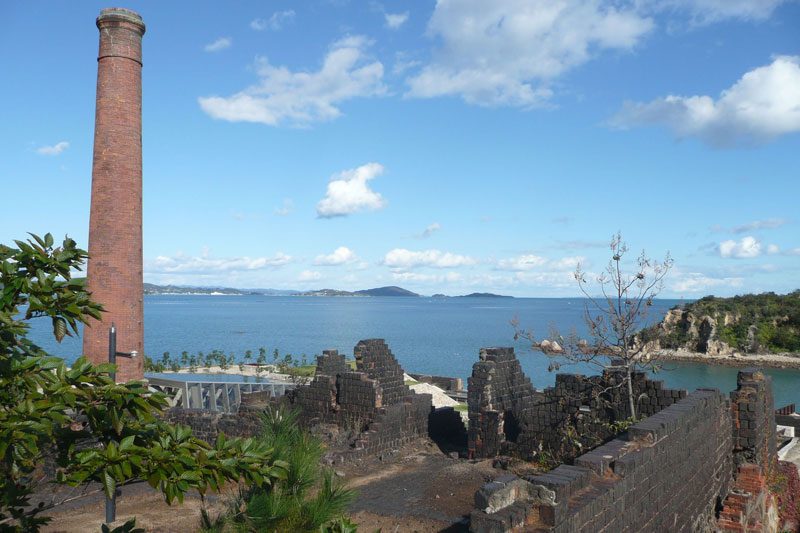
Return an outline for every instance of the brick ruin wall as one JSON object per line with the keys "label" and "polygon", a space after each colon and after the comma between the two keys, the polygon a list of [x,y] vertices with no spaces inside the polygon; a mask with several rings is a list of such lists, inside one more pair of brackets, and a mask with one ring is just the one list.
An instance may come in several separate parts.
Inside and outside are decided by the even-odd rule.
{"label": "brick ruin wall", "polygon": [[433,412],[430,394],[416,394],[404,384],[404,372],[383,339],[361,340],[354,348],[357,371],[351,371],[344,362],[344,357],[335,350],[327,350],[319,357],[316,375],[310,384],[287,395],[286,400],[292,406],[300,409],[299,422],[305,427],[313,427],[322,424],[332,424],[353,430],[356,436],[349,448],[338,453],[333,461],[342,462],[366,455],[372,455],[395,450],[420,437],[428,435],[429,418],[436,416],[443,420],[447,418],[446,413]]}
{"label": "brick ruin wall", "polygon": [[359,341],[353,350],[358,372],[365,373],[368,378],[376,380],[379,384],[382,391],[382,400],[384,405],[391,405],[402,401],[407,396],[412,393],[404,382],[404,371],[383,339],[369,339]]}
{"label": "brick ruin wall", "polygon": [[[777,512],[764,480],[774,465],[776,444],[771,379],[757,369],[740,370],[736,390],[726,397],[713,389],[699,389],[688,397],[683,390],[674,398],[673,391],[639,376],[639,388],[649,401],[642,400],[642,412],[650,415],[620,436],[539,476],[506,475],[481,488],[475,495],[475,509],[471,516],[471,531],[486,533],[517,530],[573,532],[577,531],[630,532],[671,531],[761,531],[777,529]],[[521,427],[519,437],[541,424],[525,417],[532,412],[556,423],[600,409],[599,404],[580,411],[573,400],[594,397],[585,389],[600,385],[614,376],[599,376],[596,383],[578,376],[558,376],[556,386],[541,393],[529,390],[510,349],[483,349],[470,383],[470,422],[475,414],[488,415],[489,420],[476,417],[483,425],[470,429],[470,451],[489,452],[490,446],[472,448],[483,435],[476,430],[489,431],[501,437],[490,443],[498,451],[513,451],[524,457],[526,439],[505,445],[503,427],[510,409]],[[618,402],[618,411],[604,409],[607,417],[626,418],[625,402]]]}
{"label": "brick ruin wall", "polygon": [[178,424],[189,427],[195,436],[210,443],[214,443],[220,431],[228,437],[254,437],[261,431],[261,413],[264,408],[252,408],[241,405],[237,413],[225,413],[212,411],[204,409],[187,409],[179,407],[175,407],[164,411],[163,419],[170,424]]}
{"label": "brick ruin wall", "polygon": [[765,375],[759,369],[751,368],[739,371],[737,378],[737,390],[730,392],[733,418],[732,423],[734,451],[740,454],[749,463],[757,464],[764,469],[768,469],[776,456],[776,440],[775,435],[776,421],[771,377]]}
{"label": "brick ruin wall", "polygon": [[[299,409],[298,422],[305,427],[312,427],[322,424],[331,424],[351,430],[354,438],[347,448],[331,454],[332,462],[344,462],[366,455],[376,455],[395,450],[420,437],[428,436],[429,424],[434,426],[434,437],[445,438],[463,431],[460,415],[451,408],[432,409],[431,394],[416,394],[403,383],[404,372],[382,338],[359,341],[355,349],[358,371],[353,371],[347,366],[344,355],[335,350],[326,350],[318,357],[316,375],[309,385],[288,392],[284,397],[274,400]],[[268,393],[243,394],[243,402],[237,413],[223,413],[200,409],[173,408],[165,411],[164,420],[189,426],[199,438],[213,442],[219,432],[232,436],[250,437],[259,433],[261,425],[260,414],[269,402]]]}
{"label": "brick ruin wall", "polygon": [[[562,465],[542,475],[518,477],[510,476],[493,485],[484,486],[476,495],[476,508],[471,517],[471,530],[477,532],[509,531],[514,527],[538,528],[542,531],[566,532],[585,531],[631,532],[703,530],[702,523],[713,523],[713,511],[726,495],[732,478],[732,454],[731,413],[729,401],[717,391],[699,390],[629,429],[626,435],[611,441],[575,459],[574,465]],[[491,504],[499,499],[493,492],[502,494],[515,485],[518,496],[512,504],[500,509],[492,509]]]}
{"label": "brick ruin wall", "polygon": [[334,376],[339,373],[349,371],[346,362],[345,354],[339,354],[338,350],[324,350],[321,356],[317,356],[316,375],[323,375]]}
{"label": "brick ruin wall", "polygon": [[[571,374],[557,374],[555,386],[537,392],[522,370],[512,348],[485,348],[480,350],[479,361],[474,364],[472,376],[468,380],[468,402],[469,424],[468,451],[473,458],[484,458],[499,455],[511,455],[527,460],[534,460],[542,453],[548,460],[570,458],[614,437],[611,424],[629,419],[631,414],[621,386],[622,376],[619,372],[607,371],[602,375],[588,377]],[[645,373],[638,372],[633,375],[634,397],[638,399],[638,415],[650,416],[673,404],[688,394],[685,390],[664,389],[662,381],[651,381]],[[568,441],[562,437],[567,433],[573,436]]]}

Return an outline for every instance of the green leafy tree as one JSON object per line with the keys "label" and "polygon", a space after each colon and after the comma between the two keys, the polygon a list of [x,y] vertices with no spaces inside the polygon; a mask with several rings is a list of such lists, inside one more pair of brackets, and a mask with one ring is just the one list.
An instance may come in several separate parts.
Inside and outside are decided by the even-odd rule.
{"label": "green leafy tree", "polygon": [[49,455],[58,465],[54,482],[73,486],[98,481],[109,498],[119,486],[144,480],[164,494],[166,502],[182,501],[184,493],[193,489],[204,495],[208,490],[217,491],[229,480],[264,487],[285,476],[284,464],[276,460],[273,448],[255,439],[226,439],[222,434],[213,446],[193,436],[188,428],[166,424],[156,416],[167,404],[163,395],[150,393],[143,382],[116,383],[109,376],[117,367],[107,363],[94,366],[81,356],[69,369],[61,358],[49,356],[26,336],[31,318],[49,317],[57,341],[78,332],[78,325],[100,317],[102,306],[91,300],[82,279],[72,278],[88,255],[67,237],[58,248],[49,233],[43,239],[33,234],[27,242],[15,241],[16,247],[0,245],[0,434],[0,531],[35,531],[50,520],[41,513],[63,502],[52,501],[31,507],[29,501],[37,487],[33,480],[37,468]]}

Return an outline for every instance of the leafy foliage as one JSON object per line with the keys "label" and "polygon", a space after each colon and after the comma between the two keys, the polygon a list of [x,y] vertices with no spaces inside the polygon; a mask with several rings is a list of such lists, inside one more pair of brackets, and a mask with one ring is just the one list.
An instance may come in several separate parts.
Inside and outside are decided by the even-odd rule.
{"label": "leafy foliage", "polygon": [[117,367],[107,363],[94,366],[82,356],[69,369],[63,360],[48,355],[26,337],[30,318],[50,316],[57,341],[78,331],[78,324],[99,318],[103,306],[91,301],[83,280],[72,279],[72,272],[79,270],[87,254],[68,238],[57,248],[49,234],[43,238],[33,235],[27,242],[15,241],[17,248],[0,245],[0,283],[3,289],[0,298],[0,531],[35,531],[49,520],[40,514],[58,502],[31,507],[27,504],[36,487],[33,481],[36,469],[50,456],[58,466],[55,482],[75,486],[90,481],[100,482],[109,498],[118,486],[143,479],[162,491],[167,502],[182,501],[184,492],[195,489],[202,495],[208,490],[217,491],[228,481],[239,481],[264,487],[285,476],[284,464],[274,458],[274,449],[256,439],[226,439],[222,434],[213,446],[194,437],[188,428],[168,425],[155,416],[168,404],[162,395],[150,393],[143,382],[116,383],[109,376]]}
{"label": "leafy foliage", "polygon": [[[686,305],[684,310],[698,317],[708,315],[717,319],[717,338],[732,347],[743,351],[786,352],[800,352],[800,289],[785,295],[780,295],[770,292],[755,295],[749,294],[727,298],[708,296]],[[679,343],[676,347],[683,346],[690,340],[687,334],[683,331],[683,343]],[[726,326],[723,319],[727,314],[730,320]],[[754,326],[753,335],[749,334],[750,327]]]}
{"label": "leafy foliage", "polygon": [[242,492],[234,504],[223,528],[215,523],[215,530],[273,532],[285,531],[302,532],[343,532],[356,531],[357,526],[350,523],[344,515],[345,509],[355,494],[341,485],[331,469],[322,468],[319,462],[324,450],[322,444],[296,423],[297,412],[281,406],[264,411],[263,430],[259,440],[274,449],[276,459],[286,465],[286,476],[270,486],[252,487]]}

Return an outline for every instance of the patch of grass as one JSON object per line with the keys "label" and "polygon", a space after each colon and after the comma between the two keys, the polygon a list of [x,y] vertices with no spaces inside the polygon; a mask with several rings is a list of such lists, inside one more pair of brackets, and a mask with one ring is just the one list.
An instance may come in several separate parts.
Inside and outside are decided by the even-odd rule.
{"label": "patch of grass", "polygon": [[347,366],[353,370],[355,370],[357,369],[356,362],[355,360],[347,360],[346,363]]}
{"label": "patch of grass", "polygon": [[454,405],[454,410],[460,412],[467,412],[468,410],[468,405],[466,404],[459,404],[455,406]]}
{"label": "patch of grass", "polygon": [[316,365],[306,365],[302,366],[292,367],[292,371],[295,375],[303,377],[314,377],[316,369]]}
{"label": "patch of grass", "polygon": [[406,386],[417,385],[415,384],[420,384],[421,382],[413,380],[405,380],[404,383]]}

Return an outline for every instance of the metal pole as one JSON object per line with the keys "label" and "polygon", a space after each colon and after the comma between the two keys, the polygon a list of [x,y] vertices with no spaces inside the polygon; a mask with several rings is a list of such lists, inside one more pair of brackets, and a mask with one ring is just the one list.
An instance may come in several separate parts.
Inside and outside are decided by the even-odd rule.
{"label": "metal pole", "polygon": [[[111,327],[109,330],[109,357],[108,361],[112,364],[116,364],[116,330],[113,321]],[[114,372],[110,374],[111,379],[115,381],[116,379],[116,373]]]}
{"label": "metal pole", "polygon": [[106,516],[105,522],[110,525],[116,520],[116,488],[114,494],[111,498],[106,498],[106,504],[105,506]]}
{"label": "metal pole", "polygon": [[[106,517],[106,523],[109,524],[113,523],[116,519],[116,490],[111,498],[106,497],[105,505]],[[113,322],[109,332],[109,363],[116,364],[116,330]],[[113,381],[116,381],[116,373],[111,372],[110,376]]]}

